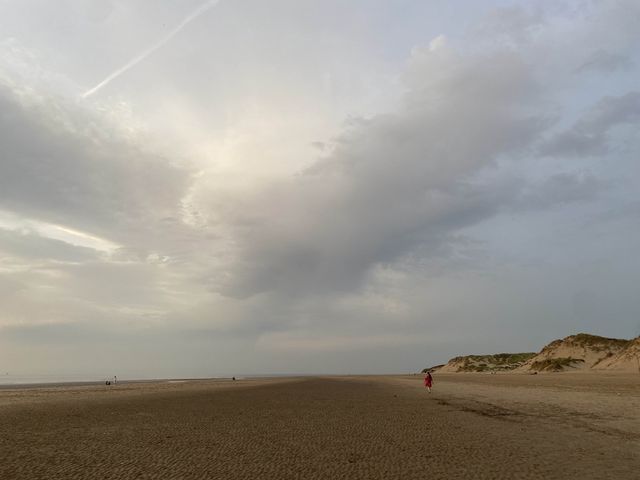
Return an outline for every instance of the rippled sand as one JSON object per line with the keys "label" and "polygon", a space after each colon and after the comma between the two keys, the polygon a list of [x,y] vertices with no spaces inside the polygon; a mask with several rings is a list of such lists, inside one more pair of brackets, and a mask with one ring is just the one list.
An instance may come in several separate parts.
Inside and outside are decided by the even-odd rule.
{"label": "rippled sand", "polygon": [[626,377],[604,384],[600,377],[451,375],[437,377],[433,394],[425,393],[418,377],[353,377],[221,382],[190,382],[179,384],[150,384],[0,392],[0,479],[233,479],[238,478],[321,479],[504,479],[519,478],[640,479],[640,375]]}

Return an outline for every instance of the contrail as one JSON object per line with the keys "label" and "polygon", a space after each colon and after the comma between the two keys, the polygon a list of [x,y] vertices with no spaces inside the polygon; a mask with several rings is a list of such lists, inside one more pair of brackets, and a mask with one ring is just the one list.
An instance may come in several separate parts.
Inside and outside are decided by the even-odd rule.
{"label": "contrail", "polygon": [[196,9],[184,18],[178,25],[159,41],[132,59],[126,64],[109,75],[102,81],[92,88],[82,94],[82,98],[86,98],[92,95],[118,77],[130,69],[135,66],[168,42],[184,28],[188,24],[217,4],[221,0],[209,0]]}

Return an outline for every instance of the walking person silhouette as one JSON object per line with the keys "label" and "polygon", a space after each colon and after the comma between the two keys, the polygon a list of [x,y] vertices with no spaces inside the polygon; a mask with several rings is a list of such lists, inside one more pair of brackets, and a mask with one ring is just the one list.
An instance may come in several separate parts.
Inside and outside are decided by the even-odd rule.
{"label": "walking person silhouette", "polygon": [[429,393],[431,393],[431,390],[433,382],[433,378],[430,372],[427,372],[424,378],[424,385],[428,390]]}

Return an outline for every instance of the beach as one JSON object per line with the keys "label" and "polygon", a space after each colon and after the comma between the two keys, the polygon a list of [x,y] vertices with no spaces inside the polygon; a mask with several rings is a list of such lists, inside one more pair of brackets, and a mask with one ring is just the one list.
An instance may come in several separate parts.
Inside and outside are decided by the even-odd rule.
{"label": "beach", "polygon": [[246,479],[257,478],[292,479],[412,479],[429,478],[454,479],[634,479],[640,470],[640,375],[551,374],[547,375],[521,375],[452,374],[435,376],[433,394],[426,393],[419,375],[394,376],[322,377],[171,382],[0,390],[0,479]]}

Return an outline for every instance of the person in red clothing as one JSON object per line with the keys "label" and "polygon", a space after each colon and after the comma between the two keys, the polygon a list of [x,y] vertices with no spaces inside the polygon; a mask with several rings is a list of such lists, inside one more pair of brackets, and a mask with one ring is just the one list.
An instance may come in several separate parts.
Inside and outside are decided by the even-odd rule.
{"label": "person in red clothing", "polygon": [[430,372],[427,372],[424,378],[424,385],[428,390],[429,393],[431,393],[431,390],[433,382],[433,378]]}

